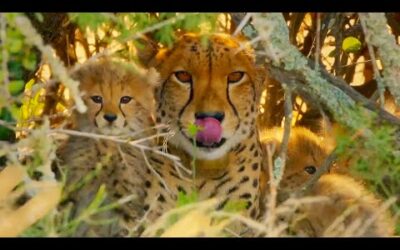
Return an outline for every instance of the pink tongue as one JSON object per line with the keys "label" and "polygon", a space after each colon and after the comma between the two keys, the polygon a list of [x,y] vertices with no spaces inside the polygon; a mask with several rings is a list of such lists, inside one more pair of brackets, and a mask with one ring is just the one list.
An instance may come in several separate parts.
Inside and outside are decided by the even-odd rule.
{"label": "pink tongue", "polygon": [[207,118],[200,119],[196,119],[195,123],[196,125],[201,127],[201,130],[197,133],[196,140],[206,145],[213,145],[211,144],[220,142],[222,134],[222,130],[220,122],[216,119],[211,117],[205,117]]}

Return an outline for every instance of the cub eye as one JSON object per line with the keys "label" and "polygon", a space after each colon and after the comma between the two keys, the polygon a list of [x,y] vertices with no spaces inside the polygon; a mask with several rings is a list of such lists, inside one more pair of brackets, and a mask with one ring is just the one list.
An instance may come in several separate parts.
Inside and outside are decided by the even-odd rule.
{"label": "cub eye", "polygon": [[93,102],[98,103],[102,103],[102,97],[100,96],[91,96],[91,100],[92,98]]}
{"label": "cub eye", "polygon": [[315,173],[316,171],[316,167],[314,166],[307,166],[303,169],[309,174],[310,174],[310,175]]}
{"label": "cub eye", "polygon": [[174,73],[175,76],[180,82],[185,83],[190,83],[192,81],[192,77],[190,73],[186,71],[178,71]]}
{"label": "cub eye", "polygon": [[127,96],[123,96],[122,98],[121,96],[120,103],[125,104],[129,103],[132,99],[132,97]]}
{"label": "cub eye", "polygon": [[234,83],[236,83],[243,79],[245,73],[240,71],[235,71],[237,72],[233,72],[228,75],[228,82],[229,84]]}

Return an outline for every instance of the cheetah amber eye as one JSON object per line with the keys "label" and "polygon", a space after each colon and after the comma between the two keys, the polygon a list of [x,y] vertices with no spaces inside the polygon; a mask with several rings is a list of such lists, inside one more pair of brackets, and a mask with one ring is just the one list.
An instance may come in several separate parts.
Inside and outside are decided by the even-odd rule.
{"label": "cheetah amber eye", "polygon": [[180,82],[185,83],[190,83],[192,81],[192,77],[190,73],[186,71],[178,71],[174,73],[175,76]]}
{"label": "cheetah amber eye", "polygon": [[123,96],[122,98],[121,96],[120,103],[125,104],[129,103],[132,99],[132,97],[127,96]]}
{"label": "cheetah amber eye", "polygon": [[102,103],[102,97],[100,96],[91,96],[91,100],[92,98],[93,102],[98,103]]}
{"label": "cheetah amber eye", "polygon": [[245,74],[246,73],[239,71],[235,71],[237,72],[233,72],[228,75],[228,82],[229,84],[236,83],[243,79],[243,78]]}
{"label": "cheetah amber eye", "polygon": [[314,166],[307,166],[303,169],[309,174],[310,174],[310,175],[315,173],[316,171],[316,167]]}

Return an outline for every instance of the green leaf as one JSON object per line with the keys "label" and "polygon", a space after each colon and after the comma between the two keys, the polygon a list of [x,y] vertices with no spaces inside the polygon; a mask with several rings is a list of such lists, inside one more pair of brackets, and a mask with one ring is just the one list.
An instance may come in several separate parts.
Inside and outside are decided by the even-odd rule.
{"label": "green leaf", "polygon": [[[0,125],[0,140],[5,140],[9,141],[13,139],[15,136],[13,131],[6,127]],[[8,109],[6,108],[2,108],[0,112],[0,120],[2,120],[8,122],[12,122],[14,121],[12,115]]]}
{"label": "green leaf", "polygon": [[23,41],[18,39],[12,39],[10,42],[9,47],[9,51],[12,53],[16,53],[20,51],[21,51],[23,45]]}
{"label": "green leaf", "polygon": [[198,125],[192,123],[191,125],[190,123],[187,129],[189,136],[194,137],[196,136],[198,132],[202,130],[204,128],[197,126]]}
{"label": "green leaf", "polygon": [[198,201],[198,193],[195,191],[189,194],[186,194],[180,191],[178,194],[177,201],[177,207],[180,207],[189,204],[194,203]]}
{"label": "green leaf", "polygon": [[34,13],[35,17],[37,18],[39,22],[43,22],[44,19],[42,14],[40,13]]}
{"label": "green leaf", "polygon": [[223,210],[227,212],[240,212],[246,209],[248,202],[243,200],[234,201],[230,200],[229,200],[224,207]]}
{"label": "green leaf", "polygon": [[342,47],[343,50],[348,53],[353,53],[359,51],[361,48],[361,42],[356,38],[351,36],[349,37],[348,37],[343,40]]}
{"label": "green leaf", "polygon": [[31,54],[27,54],[24,58],[23,56],[22,63],[23,67],[29,70],[34,70],[36,66],[36,58],[34,54],[33,53],[29,53]]}
{"label": "green leaf", "polygon": [[336,51],[336,49],[333,49],[328,55],[328,57],[335,57]]}
{"label": "green leaf", "polygon": [[20,80],[12,80],[14,81],[10,81],[9,85],[9,89],[8,87],[10,93],[15,96],[16,95],[20,94],[24,89],[25,84],[24,81]]}

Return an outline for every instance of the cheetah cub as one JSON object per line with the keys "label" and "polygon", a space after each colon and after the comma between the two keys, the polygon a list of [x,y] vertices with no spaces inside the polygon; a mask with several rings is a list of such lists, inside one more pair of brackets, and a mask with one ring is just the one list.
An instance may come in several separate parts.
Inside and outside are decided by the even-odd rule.
{"label": "cheetah cub", "polygon": [[[346,168],[337,165],[331,167],[330,172],[321,176],[308,195],[313,196],[323,196],[328,197],[327,201],[302,204],[296,214],[301,214],[303,218],[290,228],[294,234],[312,236],[390,236],[394,234],[394,222],[389,212],[378,211],[382,202],[362,184],[348,175],[337,173],[346,173]],[[333,147],[329,144],[329,140],[323,140],[306,128],[294,127],[291,131],[288,147],[286,167],[279,187],[278,202],[284,202],[293,193],[301,188],[323,164]],[[264,146],[273,144],[278,153],[284,130],[278,127],[262,133],[261,140]],[[264,182],[263,187],[268,193],[268,171],[264,171]]]}
{"label": "cheetah cub", "polygon": [[[154,126],[153,115],[155,107],[153,93],[155,85],[157,81],[158,73],[152,69],[141,75],[136,72],[125,63],[116,61],[109,58],[101,58],[96,61],[87,63],[73,73],[72,78],[80,81],[80,90],[83,95],[83,99],[88,108],[87,112],[83,114],[76,112],[72,114],[76,130],[103,135],[112,136],[131,140],[145,137],[151,134],[151,127]],[[88,183],[76,191],[72,192],[69,197],[75,204],[77,214],[89,204],[101,185],[105,184],[109,203],[110,202],[133,194],[133,200],[120,206],[113,214],[119,221],[110,226],[88,227],[83,227],[78,231],[77,236],[107,236],[120,235],[120,231],[127,232],[119,225],[133,222],[140,216],[144,197],[143,182],[143,161],[140,150],[132,146],[104,139],[78,136],[70,136],[67,143],[58,152],[59,156],[67,174],[67,186],[80,181],[91,172],[96,169],[97,175]],[[97,230],[88,230],[95,227]]]}

